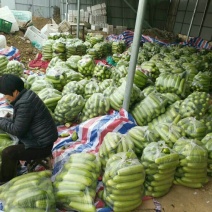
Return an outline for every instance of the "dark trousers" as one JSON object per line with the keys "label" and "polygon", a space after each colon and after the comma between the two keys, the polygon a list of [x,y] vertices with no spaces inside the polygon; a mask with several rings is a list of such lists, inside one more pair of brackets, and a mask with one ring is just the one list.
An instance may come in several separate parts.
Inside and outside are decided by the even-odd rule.
{"label": "dark trousers", "polygon": [[16,144],[18,145],[13,145],[5,148],[2,152],[2,162],[0,172],[0,181],[3,182],[9,181],[17,175],[17,166],[19,161],[21,160],[26,161],[44,158],[50,155],[53,146],[52,145],[41,149],[35,148],[25,149],[24,145],[22,144]]}

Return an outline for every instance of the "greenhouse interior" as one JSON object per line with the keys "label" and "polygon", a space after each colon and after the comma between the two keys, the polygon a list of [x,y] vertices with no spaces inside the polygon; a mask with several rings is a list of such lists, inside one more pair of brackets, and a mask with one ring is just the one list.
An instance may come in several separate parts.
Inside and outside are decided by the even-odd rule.
{"label": "greenhouse interior", "polygon": [[59,0],[26,0],[0,0],[0,212],[7,212],[128,212],[210,212],[212,207],[212,0]]}

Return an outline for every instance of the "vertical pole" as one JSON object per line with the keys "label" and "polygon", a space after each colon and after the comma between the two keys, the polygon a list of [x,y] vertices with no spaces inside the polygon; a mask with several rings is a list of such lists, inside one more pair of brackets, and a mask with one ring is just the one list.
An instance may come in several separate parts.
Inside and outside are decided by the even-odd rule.
{"label": "vertical pole", "polygon": [[68,20],[68,4],[69,6],[68,0],[66,0],[66,15],[65,18],[67,22]]}
{"label": "vertical pole", "polygon": [[77,24],[77,38],[79,38],[79,32],[80,18],[80,0],[78,0],[78,5],[77,9],[78,11]]}
{"label": "vertical pole", "polygon": [[61,15],[60,13],[61,19],[62,20],[64,19],[63,15],[64,16],[63,12],[64,10],[63,6],[64,8],[63,1],[64,0],[60,0],[60,11]]}
{"label": "vertical pole", "polygon": [[136,20],[135,27],[134,36],[132,46],[132,52],[129,65],[127,80],[125,89],[125,93],[123,105],[123,108],[128,111],[129,107],[130,100],[132,87],[133,87],[133,83],[135,71],[137,60],[140,43],[142,28],[144,17],[146,4],[146,0],[139,0],[139,4],[138,7]]}
{"label": "vertical pole", "polygon": [[51,18],[51,0],[49,0],[49,18]]}
{"label": "vertical pole", "polygon": [[191,29],[193,22],[193,21],[196,11],[199,0],[197,0],[195,6],[191,20],[190,24],[187,35],[187,42],[189,39],[189,37]]}

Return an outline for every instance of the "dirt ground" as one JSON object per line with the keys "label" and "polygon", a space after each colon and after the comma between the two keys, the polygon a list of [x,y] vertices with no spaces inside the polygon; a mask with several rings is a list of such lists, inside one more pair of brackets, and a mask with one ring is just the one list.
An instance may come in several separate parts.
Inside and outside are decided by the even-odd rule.
{"label": "dirt ground", "polygon": [[[203,188],[199,189],[193,189],[178,185],[173,185],[173,186],[168,194],[164,196],[159,198],[155,198],[155,200],[159,202],[161,206],[161,212],[211,212],[212,210],[212,178],[209,178],[209,181]],[[156,211],[155,208],[155,204],[154,204],[152,199],[148,200],[143,201],[142,205],[134,212],[152,212]]]}
{"label": "dirt ground", "polygon": [[[13,34],[7,34],[0,32],[2,34],[6,37],[7,42],[7,46],[13,46],[20,50],[20,54],[21,56],[20,60],[25,66],[26,69],[28,64],[28,62],[34,59],[35,59],[36,54],[40,51],[39,50],[32,46],[31,42],[28,39],[24,38],[25,31],[23,31],[19,30]],[[40,17],[33,17],[32,22],[35,27],[39,29],[40,29],[46,25],[47,24],[51,23],[51,20],[49,19],[44,18]]]}

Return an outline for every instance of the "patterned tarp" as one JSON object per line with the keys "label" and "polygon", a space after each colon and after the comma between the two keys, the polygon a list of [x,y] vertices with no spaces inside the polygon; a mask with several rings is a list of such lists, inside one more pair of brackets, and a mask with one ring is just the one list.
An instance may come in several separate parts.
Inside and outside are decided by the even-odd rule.
{"label": "patterned tarp", "polygon": [[16,48],[12,46],[11,47],[7,47],[7,48],[0,49],[0,55],[4,55],[5,56],[10,60],[20,60],[20,51]]}
{"label": "patterned tarp", "polygon": [[[159,43],[163,45],[174,45],[179,44],[187,46],[192,46],[199,49],[205,48],[203,49],[212,49],[212,45],[210,45],[208,41],[205,40],[200,37],[189,38],[189,40],[184,42],[176,43],[167,43],[163,41],[151,37],[146,35],[141,35],[141,40],[140,38],[141,43],[150,42],[154,42]],[[113,35],[115,34],[109,35],[105,40],[112,41],[124,40],[126,44],[128,47],[132,44],[134,35],[134,32],[129,30],[127,30],[122,33],[123,34],[117,35]]]}
{"label": "patterned tarp", "polygon": [[[78,152],[89,152],[94,154],[98,153],[100,145],[101,145],[104,137],[108,132],[118,132],[124,134],[130,129],[136,125],[135,121],[129,113],[126,110],[122,109],[119,111],[111,110],[109,114],[102,116],[96,117],[88,120],[78,125],[68,128],[64,126],[58,126],[58,130],[59,136],[61,133],[68,132],[70,136],[63,138],[58,138],[53,147],[52,151],[54,159],[54,167],[52,177],[53,182],[55,177],[62,168],[64,163],[66,162],[71,154]],[[78,135],[78,141],[72,141],[71,136],[74,131],[76,131]]]}

